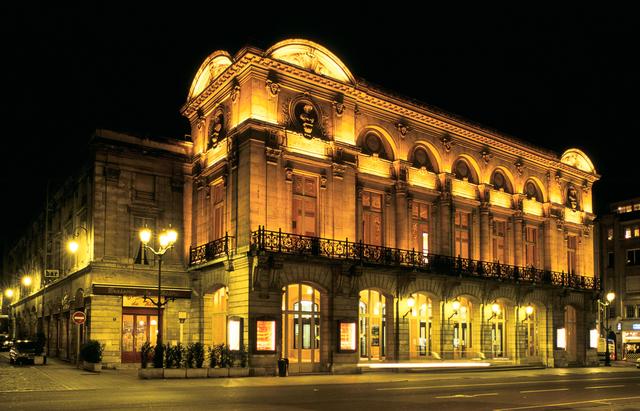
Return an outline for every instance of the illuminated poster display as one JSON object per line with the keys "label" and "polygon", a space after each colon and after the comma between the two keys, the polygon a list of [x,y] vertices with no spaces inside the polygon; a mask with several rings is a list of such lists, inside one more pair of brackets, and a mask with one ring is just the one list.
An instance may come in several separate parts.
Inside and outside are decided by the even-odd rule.
{"label": "illuminated poster display", "polygon": [[275,345],[276,323],[274,320],[259,320],[255,323],[257,324],[256,337],[256,351],[275,351],[276,349]]}
{"label": "illuminated poster display", "polygon": [[230,319],[228,323],[228,339],[229,349],[233,351],[240,350],[241,326],[241,320]]}
{"label": "illuminated poster display", "polygon": [[557,348],[567,349],[566,348],[566,332],[565,328],[560,328],[558,329],[557,330]]}
{"label": "illuminated poster display", "polygon": [[591,329],[590,332],[590,348],[598,348],[599,334],[597,329]]}
{"label": "illuminated poster display", "polygon": [[340,333],[340,351],[356,351],[356,322],[340,322],[339,335]]}

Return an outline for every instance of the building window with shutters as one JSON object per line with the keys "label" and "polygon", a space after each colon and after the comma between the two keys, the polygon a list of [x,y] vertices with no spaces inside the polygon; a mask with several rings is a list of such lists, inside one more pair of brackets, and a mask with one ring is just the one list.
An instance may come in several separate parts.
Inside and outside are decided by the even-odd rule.
{"label": "building window with shutters", "polygon": [[309,236],[317,236],[317,178],[303,175],[293,175],[293,199],[292,222],[292,233]]}
{"label": "building window with shutters", "polygon": [[213,186],[211,190],[212,194],[211,196],[212,202],[212,215],[211,234],[210,239],[215,240],[224,237],[225,233],[225,220],[224,216],[225,196],[225,188],[223,183],[218,183]]}
{"label": "building window with shutters", "polygon": [[576,258],[577,240],[577,236],[568,236],[567,241],[567,272],[571,274],[576,274]]}
{"label": "building window with shutters", "polygon": [[506,222],[501,220],[495,220],[493,227],[493,237],[492,241],[493,251],[493,261],[497,263],[505,264],[506,262],[505,236],[506,230]]}
{"label": "building window with shutters", "polygon": [[525,255],[527,267],[538,267],[538,229],[534,227],[526,227],[525,245],[525,249],[526,255]]}
{"label": "building window with shutters", "polygon": [[362,193],[363,237],[363,243],[381,246],[383,245],[383,230],[382,207],[383,199],[382,194],[365,191]]}
{"label": "building window with shutters", "polygon": [[455,233],[455,257],[470,258],[470,214],[462,211],[456,211],[454,223]]}
{"label": "building window with shutters", "polygon": [[412,233],[412,246],[414,250],[426,256],[429,254],[429,232],[428,228],[429,206],[428,204],[413,201],[411,209],[412,217],[411,235]]}

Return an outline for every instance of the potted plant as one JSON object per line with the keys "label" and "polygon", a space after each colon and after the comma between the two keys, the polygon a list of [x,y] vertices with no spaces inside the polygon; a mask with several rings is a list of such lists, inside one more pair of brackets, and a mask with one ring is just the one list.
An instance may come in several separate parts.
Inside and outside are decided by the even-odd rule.
{"label": "potted plant", "polygon": [[207,370],[203,368],[204,358],[204,348],[203,343],[197,342],[195,343],[190,343],[187,347],[187,352],[186,361],[187,371],[186,369],[187,378],[201,378],[207,376]]}
{"label": "potted plant", "polygon": [[229,369],[229,377],[245,377],[249,376],[248,359],[248,351],[245,345],[241,345],[240,350],[234,352],[233,367]]}
{"label": "potted plant", "polygon": [[80,357],[83,361],[83,368],[86,370],[96,372],[100,372],[101,368],[102,355],[103,351],[103,347],[98,340],[89,340],[83,344],[80,350]]}
{"label": "potted plant", "polygon": [[[163,346],[151,346],[149,342],[145,342],[141,348],[141,367],[138,371],[139,378],[146,379],[158,379],[164,377],[163,359],[165,350]],[[150,356],[152,359],[153,367],[148,367],[148,363]]]}
{"label": "potted plant", "polygon": [[225,344],[219,344],[209,348],[210,367],[208,371],[208,377],[229,377],[228,358],[228,349],[226,349]]}
{"label": "potted plant", "polygon": [[167,345],[165,359],[166,357],[166,367],[164,370],[164,378],[186,378],[186,370],[184,367],[183,369],[185,356],[184,353],[185,350],[183,345],[179,343],[174,346]]}

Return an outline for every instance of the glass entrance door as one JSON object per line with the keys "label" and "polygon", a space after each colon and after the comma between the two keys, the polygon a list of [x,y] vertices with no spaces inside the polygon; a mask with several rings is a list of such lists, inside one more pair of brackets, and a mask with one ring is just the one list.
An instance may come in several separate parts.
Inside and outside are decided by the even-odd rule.
{"label": "glass entrance door", "polygon": [[310,286],[302,284],[294,284],[284,288],[283,299],[283,337],[284,357],[289,359],[289,372],[294,373],[318,371],[320,359],[320,295],[319,291]]}
{"label": "glass entrance door", "polygon": [[153,315],[146,313],[133,313],[129,314],[123,314],[122,319],[122,362],[140,362],[140,353],[142,346],[148,340],[151,345],[155,345],[157,336],[157,315]]}

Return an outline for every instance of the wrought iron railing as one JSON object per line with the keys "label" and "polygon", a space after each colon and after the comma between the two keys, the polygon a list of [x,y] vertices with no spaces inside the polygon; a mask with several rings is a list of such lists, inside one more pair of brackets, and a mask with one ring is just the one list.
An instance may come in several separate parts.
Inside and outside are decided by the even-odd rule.
{"label": "wrought iron railing", "polygon": [[203,264],[221,257],[225,255],[228,256],[233,247],[234,237],[225,234],[225,236],[205,244],[193,247],[190,248],[190,254],[189,265],[191,266]]}
{"label": "wrought iron railing", "polygon": [[364,264],[412,268],[420,271],[465,277],[485,278],[506,281],[557,286],[579,289],[600,290],[600,281],[596,278],[539,269],[532,267],[521,267],[504,264],[420,252],[418,251],[379,246],[344,240],[336,240],[268,230],[261,226],[257,231],[252,232],[251,243],[252,250],[315,256],[356,261]]}

